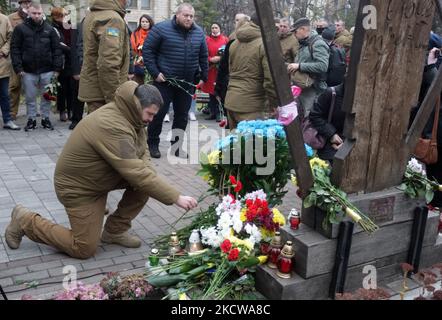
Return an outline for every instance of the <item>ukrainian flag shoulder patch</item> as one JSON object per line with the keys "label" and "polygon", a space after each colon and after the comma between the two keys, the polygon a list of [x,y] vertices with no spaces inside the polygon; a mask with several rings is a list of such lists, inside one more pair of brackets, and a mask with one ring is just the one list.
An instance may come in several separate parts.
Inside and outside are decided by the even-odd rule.
{"label": "ukrainian flag shoulder patch", "polygon": [[118,37],[120,32],[119,29],[115,28],[107,28],[106,34],[110,36],[117,37]]}

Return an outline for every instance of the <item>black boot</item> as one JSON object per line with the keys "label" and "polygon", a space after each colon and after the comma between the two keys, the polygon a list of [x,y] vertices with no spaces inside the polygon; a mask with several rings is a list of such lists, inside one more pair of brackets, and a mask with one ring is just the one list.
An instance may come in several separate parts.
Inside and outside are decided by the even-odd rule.
{"label": "black boot", "polygon": [[174,148],[174,145],[178,143],[178,147],[175,151],[174,153],[175,157],[179,157],[181,158],[188,159],[188,155],[182,148],[182,144],[178,142],[180,141],[178,140],[176,141],[171,141],[171,148]]}
{"label": "black boot", "polygon": [[161,152],[159,150],[158,145],[149,145],[149,149],[151,157],[154,158],[161,158]]}
{"label": "black boot", "polygon": [[77,126],[78,122],[72,122],[69,127],[69,130],[72,130]]}

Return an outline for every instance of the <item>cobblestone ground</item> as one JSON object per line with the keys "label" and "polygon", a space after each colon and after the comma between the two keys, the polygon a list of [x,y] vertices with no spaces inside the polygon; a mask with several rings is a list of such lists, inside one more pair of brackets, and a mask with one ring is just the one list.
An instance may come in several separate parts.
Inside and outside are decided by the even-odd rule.
{"label": "cobblestone ground", "polygon": [[[143,245],[137,249],[128,249],[114,245],[100,245],[95,256],[86,260],[73,259],[43,244],[36,244],[25,237],[18,251],[9,249],[4,241],[4,231],[9,222],[12,208],[17,204],[21,204],[36,211],[43,216],[65,226],[70,226],[63,206],[56,198],[53,183],[53,175],[57,159],[65,143],[71,132],[68,128],[69,124],[58,121],[58,115],[53,115],[52,120],[55,127],[55,131],[49,131],[39,128],[32,132],[0,130],[0,284],[8,294],[9,299],[19,299],[24,294],[29,294],[35,297],[46,298],[51,297],[53,293],[62,289],[63,267],[69,265],[75,266],[78,272],[77,277],[85,283],[93,283],[103,278],[102,272],[118,271],[124,274],[141,270],[145,264],[152,240],[157,236],[170,233],[172,225],[184,212],[174,206],[168,207],[154,200],[150,200],[134,222],[131,231],[143,240]],[[200,166],[193,164],[171,164],[164,155],[161,159],[153,159],[153,163],[158,173],[163,176],[184,194],[198,198],[207,188],[207,184],[195,174]],[[293,188],[289,185],[289,191],[284,200],[282,210],[286,215],[291,208],[300,206]],[[202,115],[198,115],[198,122],[191,122],[192,126],[197,126],[200,130],[208,128],[217,130],[221,135],[221,130],[216,123],[202,120]],[[107,205],[111,211],[115,209],[123,191],[114,191],[109,196]],[[166,138],[172,124],[164,124],[160,150],[165,155],[169,145]],[[191,147],[207,145],[206,139],[192,136],[190,140]],[[26,120],[22,110],[16,123],[24,127]],[[205,208],[214,199],[206,199],[200,206]],[[38,284],[37,288],[29,288],[30,283]],[[177,226],[182,226],[184,222],[180,222]]]}

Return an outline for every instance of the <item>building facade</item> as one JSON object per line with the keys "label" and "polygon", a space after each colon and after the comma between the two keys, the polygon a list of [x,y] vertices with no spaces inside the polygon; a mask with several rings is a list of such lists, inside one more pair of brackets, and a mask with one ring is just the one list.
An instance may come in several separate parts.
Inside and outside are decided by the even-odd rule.
{"label": "building facade", "polygon": [[[159,22],[163,20],[171,18],[176,8],[178,1],[176,0],[132,0],[126,16],[126,20],[129,26],[132,30],[137,27],[139,19],[142,14],[149,14],[153,18],[155,22]],[[70,11],[74,9],[78,12],[77,16],[80,22],[83,17],[85,10],[89,5],[89,0],[41,0],[40,2],[43,6],[45,14],[49,15],[52,6],[59,6],[66,7]],[[10,0],[9,3],[10,7],[13,11],[19,7],[18,0]]]}
{"label": "building facade", "polygon": [[159,22],[172,17],[177,6],[177,0],[132,0],[130,8],[127,10],[131,11],[126,15],[126,20],[129,26],[132,30],[136,28],[138,24],[140,16],[143,14],[147,14],[151,16],[155,22]]}

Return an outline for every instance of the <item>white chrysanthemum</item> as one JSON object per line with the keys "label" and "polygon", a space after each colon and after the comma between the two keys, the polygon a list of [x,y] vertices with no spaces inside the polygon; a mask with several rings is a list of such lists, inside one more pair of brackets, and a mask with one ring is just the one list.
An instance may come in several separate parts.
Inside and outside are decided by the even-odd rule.
{"label": "white chrysanthemum", "polygon": [[254,192],[253,192],[245,195],[245,199],[247,200],[249,199],[254,201],[254,200],[258,199],[262,200],[266,200],[266,194],[263,190],[259,190]]}
{"label": "white chrysanthemum", "polygon": [[252,235],[252,225],[251,223],[247,223],[245,227],[244,226],[244,230],[245,230],[247,234]]}
{"label": "white chrysanthemum", "polygon": [[413,171],[417,173],[423,173],[423,167],[421,163],[419,163],[417,159],[413,158],[408,162],[408,167]]}
{"label": "white chrysanthemum", "polygon": [[218,228],[223,236],[224,236],[229,233],[231,228],[233,224],[230,213],[228,212],[223,212],[220,217],[217,224]]}
{"label": "white chrysanthemum", "polygon": [[261,232],[260,231],[256,225],[252,224],[251,226],[250,235],[250,240],[255,244],[260,242],[262,238]]}
{"label": "white chrysanthemum", "polygon": [[233,228],[235,232],[239,234],[241,231],[243,227],[243,223],[240,218],[240,212],[235,213],[232,218],[233,224]]}
{"label": "white chrysanthemum", "polygon": [[204,228],[200,228],[202,243],[208,245],[212,247],[217,247],[220,245],[223,240],[223,238],[216,228],[217,227],[211,227],[206,229]]}

